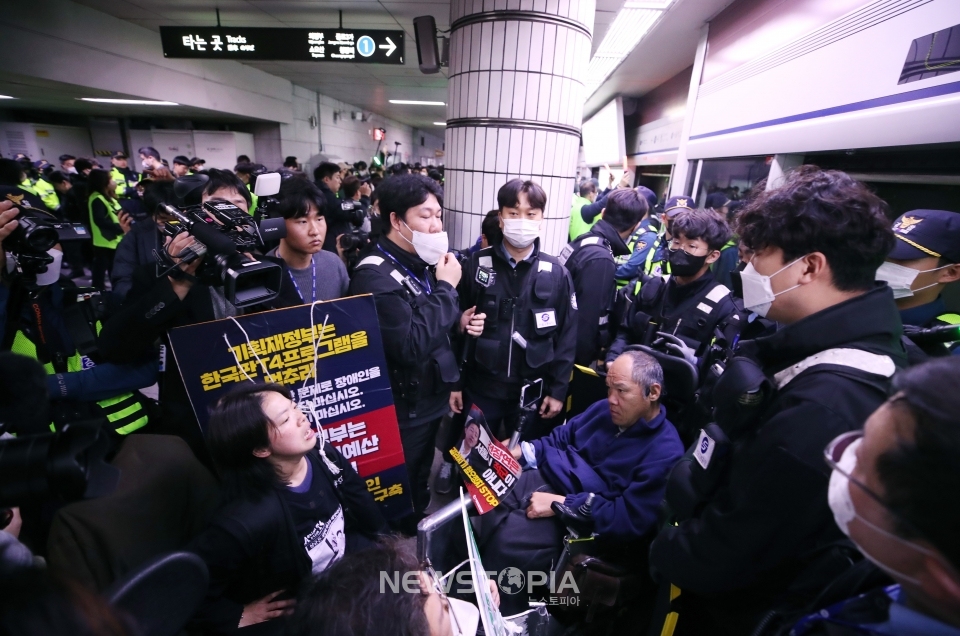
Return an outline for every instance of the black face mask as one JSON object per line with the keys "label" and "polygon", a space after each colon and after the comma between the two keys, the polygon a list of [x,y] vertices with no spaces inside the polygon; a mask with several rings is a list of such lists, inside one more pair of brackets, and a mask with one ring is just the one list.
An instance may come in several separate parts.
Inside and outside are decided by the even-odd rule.
{"label": "black face mask", "polygon": [[683,277],[687,277],[695,275],[704,267],[707,255],[699,256],[693,256],[681,249],[670,249],[668,252],[668,259],[671,269],[671,274]]}

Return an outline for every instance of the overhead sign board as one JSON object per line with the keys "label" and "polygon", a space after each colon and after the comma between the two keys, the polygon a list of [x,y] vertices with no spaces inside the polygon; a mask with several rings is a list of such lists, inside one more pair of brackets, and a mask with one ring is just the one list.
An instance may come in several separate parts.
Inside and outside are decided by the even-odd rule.
{"label": "overhead sign board", "polygon": [[315,61],[390,64],[404,64],[404,32],[399,30],[283,28],[160,26],[163,55],[169,58],[252,60]]}

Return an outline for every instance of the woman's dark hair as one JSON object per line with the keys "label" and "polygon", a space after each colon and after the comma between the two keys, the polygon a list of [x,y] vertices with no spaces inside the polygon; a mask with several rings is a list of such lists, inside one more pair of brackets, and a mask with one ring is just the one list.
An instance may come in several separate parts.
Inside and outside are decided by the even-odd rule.
{"label": "woman's dark hair", "polygon": [[396,540],[385,540],[373,547],[346,555],[304,587],[297,602],[295,611],[288,621],[286,633],[290,636],[380,636],[384,634],[394,634],[400,636],[429,636],[430,630],[424,609],[426,595],[405,591],[403,583],[405,573],[420,571],[417,562]]}
{"label": "woman's dark hair", "polygon": [[281,386],[273,384],[245,384],[234,389],[219,399],[211,409],[206,434],[206,443],[214,464],[230,497],[263,493],[280,483],[272,464],[266,459],[253,456],[255,450],[267,448],[270,443],[269,428],[273,425],[261,406],[265,393],[274,392],[289,399],[289,392]]}
{"label": "woman's dark hair", "polygon": [[897,447],[881,455],[877,461],[877,472],[884,487],[886,505],[897,517],[896,534],[909,539],[925,539],[944,555],[953,567],[960,570],[960,486],[960,464],[956,461],[960,454],[960,395],[956,390],[960,382],[960,357],[944,356],[906,370],[894,377],[893,391],[903,396],[893,402],[894,407],[906,407],[915,422],[913,442],[900,441]]}
{"label": "woman's dark hair", "polygon": [[501,211],[505,208],[510,207],[515,207],[519,205],[519,195],[521,192],[526,194],[530,206],[534,209],[539,209],[545,211],[547,200],[547,195],[541,186],[535,182],[531,181],[527,181],[517,178],[509,181],[500,188],[497,195],[498,206]]}
{"label": "woman's dark hair", "polygon": [[615,190],[605,198],[603,219],[611,225],[619,232],[633,229],[650,210],[646,198],[633,188]]}
{"label": "woman's dark hair", "polygon": [[355,176],[351,175],[345,178],[341,184],[341,190],[342,190],[344,199],[351,199],[358,191],[361,185],[360,179]]}
{"label": "woman's dark hair", "polygon": [[785,182],[780,187],[760,194],[745,205],[738,217],[738,234],[748,248],[759,251],[768,247],[781,248],[785,262],[790,262],[816,251],[824,254],[832,272],[833,284],[840,291],[861,291],[869,289],[874,285],[876,271],[893,247],[895,241],[885,202],[868,190],[866,186],[840,171],[820,169],[812,165],[804,165],[788,173]]}
{"label": "woman's dark hair", "polygon": [[300,218],[306,216],[309,212],[311,202],[316,207],[318,214],[322,216],[325,211],[325,198],[319,187],[304,177],[294,176],[282,182],[278,195],[279,201],[278,211],[284,219]]}
{"label": "woman's dark hair", "polygon": [[96,192],[104,196],[107,196],[107,188],[112,179],[111,175],[108,171],[100,169],[92,169],[87,178],[90,192]]}
{"label": "woman's dark hair", "polygon": [[724,218],[718,213],[711,210],[683,210],[670,219],[670,231],[672,236],[682,236],[689,240],[700,240],[705,241],[711,251],[720,249],[731,239],[731,232]]}
{"label": "woman's dark hair", "polygon": [[491,210],[485,216],[481,226],[481,234],[487,238],[487,243],[491,246],[500,244],[503,240],[503,234],[499,224],[499,210]]}
{"label": "woman's dark hair", "polygon": [[[436,182],[429,178],[418,174],[405,174],[393,176],[383,181],[378,189],[379,195],[379,209],[382,217],[387,220],[392,211],[400,218],[404,220],[409,209],[423,204],[430,194],[434,195],[442,207],[443,197],[442,190]],[[390,228],[389,221],[385,227]]]}
{"label": "woman's dark hair", "polygon": [[158,181],[150,181],[144,185],[143,203],[147,214],[154,215],[158,213],[161,205],[176,205],[177,199],[174,193],[174,182],[171,180],[160,180]]}
{"label": "woman's dark hair", "polygon": [[204,171],[199,171],[198,174],[203,174],[208,176],[209,180],[203,191],[208,196],[223,188],[235,189],[246,201],[249,207],[252,203],[251,193],[243,182],[232,171],[212,168]]}

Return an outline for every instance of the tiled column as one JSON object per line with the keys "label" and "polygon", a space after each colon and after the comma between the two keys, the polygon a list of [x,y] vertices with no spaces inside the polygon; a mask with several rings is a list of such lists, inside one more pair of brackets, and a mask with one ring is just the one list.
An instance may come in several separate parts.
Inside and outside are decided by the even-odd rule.
{"label": "tiled column", "polygon": [[508,180],[517,177],[537,181],[548,195],[541,246],[548,253],[556,255],[567,241],[585,94],[583,75],[589,60],[595,5],[595,0],[452,0],[445,175],[445,225],[454,248],[468,247],[479,236],[483,215],[496,207],[496,191]]}

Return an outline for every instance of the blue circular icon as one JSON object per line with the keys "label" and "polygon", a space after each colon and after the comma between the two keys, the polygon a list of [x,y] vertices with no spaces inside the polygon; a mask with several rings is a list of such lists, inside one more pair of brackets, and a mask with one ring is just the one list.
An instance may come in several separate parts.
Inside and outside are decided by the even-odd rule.
{"label": "blue circular icon", "polygon": [[359,38],[356,45],[357,50],[360,55],[366,57],[373,55],[376,49],[375,41],[369,36],[364,35]]}

